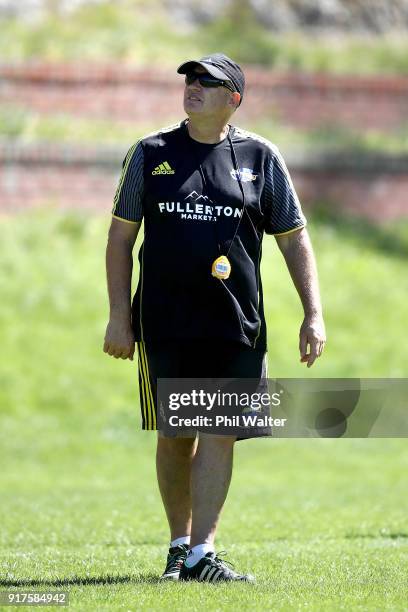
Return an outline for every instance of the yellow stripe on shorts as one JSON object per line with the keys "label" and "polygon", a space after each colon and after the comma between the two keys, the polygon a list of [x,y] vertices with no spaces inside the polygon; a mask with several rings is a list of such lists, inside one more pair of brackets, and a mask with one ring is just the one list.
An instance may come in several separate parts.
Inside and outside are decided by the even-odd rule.
{"label": "yellow stripe on shorts", "polygon": [[141,356],[141,352],[140,343],[137,343],[138,353],[138,361],[139,379],[139,383],[141,399],[142,424],[144,429],[146,422],[146,405],[145,386],[145,382],[144,374],[142,369]]}
{"label": "yellow stripe on shorts", "polygon": [[145,343],[142,341],[138,343],[139,357],[139,368],[141,372],[142,386],[142,411],[145,424],[145,429],[150,430],[157,430],[156,416],[156,412],[151,385]]}

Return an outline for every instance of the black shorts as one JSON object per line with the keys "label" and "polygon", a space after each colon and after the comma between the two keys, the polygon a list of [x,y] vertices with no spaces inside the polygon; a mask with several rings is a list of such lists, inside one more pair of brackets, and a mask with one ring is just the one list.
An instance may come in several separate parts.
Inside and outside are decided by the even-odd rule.
{"label": "black shorts", "polygon": [[[138,342],[139,391],[143,430],[158,430],[157,407],[157,380],[161,378],[175,379],[180,378],[202,378],[223,379],[238,378],[259,379],[259,388],[267,388],[267,354],[264,349],[254,349],[238,342],[228,341],[219,342],[200,340],[192,341],[164,341]],[[249,435],[244,435],[241,439],[270,435],[269,431],[254,431]]]}

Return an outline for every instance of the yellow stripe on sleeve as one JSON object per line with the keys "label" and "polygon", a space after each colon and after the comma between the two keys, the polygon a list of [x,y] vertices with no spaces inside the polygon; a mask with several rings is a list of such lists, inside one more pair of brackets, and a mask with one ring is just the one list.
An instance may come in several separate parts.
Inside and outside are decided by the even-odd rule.
{"label": "yellow stripe on sleeve", "polygon": [[279,233],[272,234],[275,236],[281,236],[289,234],[304,228],[307,226],[303,225],[298,227],[297,227],[285,232]]}
{"label": "yellow stripe on sleeve", "polygon": [[131,221],[117,216],[113,214],[112,213],[112,217],[126,223],[133,224],[137,224],[142,222],[140,221]]}
{"label": "yellow stripe on sleeve", "polygon": [[114,213],[118,204],[121,191],[125,178],[128,169],[132,158],[136,148],[140,141],[137,141],[129,150],[126,162],[122,170],[121,176],[119,182],[119,184],[114,197],[114,207],[112,212]]}

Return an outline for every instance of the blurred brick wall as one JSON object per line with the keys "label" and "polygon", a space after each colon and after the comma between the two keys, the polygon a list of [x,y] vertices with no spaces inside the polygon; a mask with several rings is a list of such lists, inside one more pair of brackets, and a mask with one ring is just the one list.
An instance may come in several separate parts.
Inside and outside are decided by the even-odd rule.
{"label": "blurred brick wall", "polygon": [[[149,123],[171,121],[176,117],[183,116],[182,103],[183,78],[174,73],[157,69],[150,73],[145,69],[129,68],[118,63],[102,65],[58,64],[35,63],[20,65],[0,65],[0,104],[11,104],[29,108],[44,113],[64,112],[82,116],[130,120]],[[372,128],[390,130],[408,124],[408,77],[352,77],[309,74],[281,74],[248,68],[246,72],[248,85],[245,102],[237,112],[236,122],[241,118],[251,120],[269,117],[291,125],[308,128],[322,124],[341,124],[360,129]]]}
{"label": "blurred brick wall", "polygon": [[[23,212],[26,208],[44,204],[51,207],[104,212],[108,217],[111,211],[113,198],[126,149],[41,144],[33,145],[2,142],[0,146],[0,213]],[[377,222],[389,221],[408,216],[408,157],[354,157],[347,154],[329,155],[325,152],[313,156],[285,155],[296,189],[306,212],[317,203],[324,202],[331,210],[364,217]]]}
{"label": "blurred brick wall", "polygon": [[[0,104],[8,104],[50,114],[61,112],[92,118],[98,117],[160,125],[183,117],[182,104],[182,77],[172,73],[131,68],[118,65],[73,65],[36,63],[25,65],[0,65]],[[395,129],[407,123],[408,95],[408,77],[341,77],[299,74],[283,75],[248,68],[248,88],[245,102],[233,121],[239,125],[240,119],[277,119],[292,125],[308,128],[322,123],[343,124],[357,128]],[[89,147],[70,145],[40,143],[31,145],[10,141],[0,141],[0,211],[10,212],[45,203],[51,206],[105,211],[109,214],[124,155],[131,142],[124,143],[123,149],[100,146]],[[377,157],[346,153],[331,156],[324,152],[313,155],[309,152],[306,157],[285,156],[300,198],[306,209],[318,202],[326,201],[333,208],[379,221],[408,217],[408,158]]]}

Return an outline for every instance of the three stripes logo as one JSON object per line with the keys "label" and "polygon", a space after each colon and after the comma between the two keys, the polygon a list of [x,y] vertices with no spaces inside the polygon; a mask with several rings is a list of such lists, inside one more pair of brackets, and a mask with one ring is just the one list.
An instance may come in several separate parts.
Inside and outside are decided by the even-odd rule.
{"label": "three stripes logo", "polygon": [[175,170],[173,170],[167,161],[165,161],[161,163],[152,171],[152,175],[170,175],[175,174]]}
{"label": "three stripes logo", "polygon": [[205,565],[204,569],[202,570],[200,575],[198,579],[199,581],[216,582],[223,573],[224,572],[220,569],[211,565]]}

